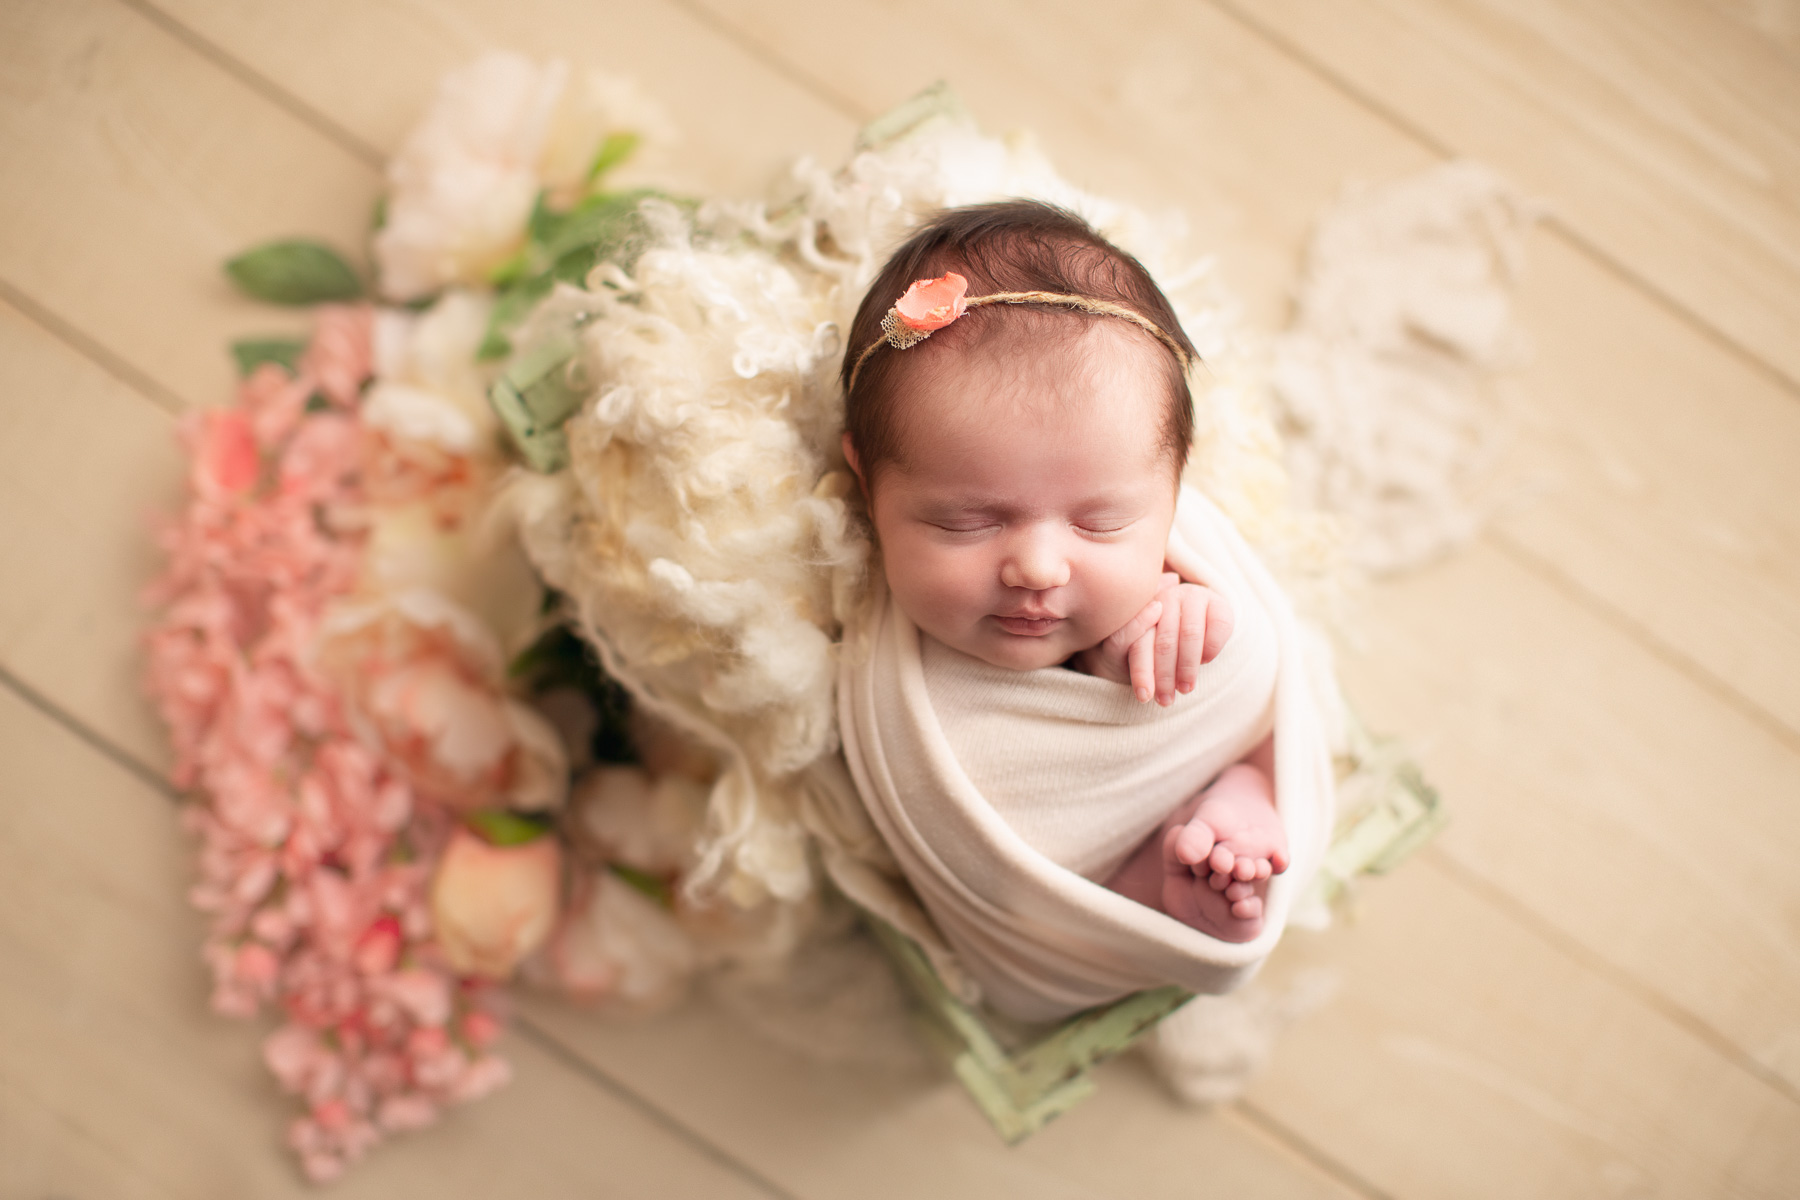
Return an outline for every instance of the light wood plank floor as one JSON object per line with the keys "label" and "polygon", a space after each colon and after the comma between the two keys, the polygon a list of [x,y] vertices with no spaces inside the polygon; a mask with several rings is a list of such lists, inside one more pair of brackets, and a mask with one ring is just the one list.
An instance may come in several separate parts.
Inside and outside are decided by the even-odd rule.
{"label": "light wood plank floor", "polygon": [[227,338],[272,327],[269,313],[232,298],[216,263],[255,239],[300,231],[355,245],[389,154],[446,68],[493,44],[636,73],[672,111],[687,137],[674,183],[749,192],[794,154],[840,158],[857,124],[940,77],[993,129],[1032,128],[1065,172],[1093,189],[1187,210],[1260,324],[1277,325],[1308,222],[1347,179],[1384,179],[1460,154],[1488,160],[1549,204],[1520,303],[1539,355],[1519,382],[1532,415],[1515,462],[1547,486],[1463,554],[1373,591],[1344,669],[1372,722],[1411,734],[1456,814],[1450,831],[1404,870],[1365,889],[1356,921],[1324,938],[1293,938],[1271,975],[1326,971],[1338,994],[1293,1029],[1247,1099],[1206,1114],[1174,1108],[1136,1062],[1108,1067],[1099,1097],[1017,1150],[1003,1149],[952,1085],[933,1075],[829,1069],[791,1059],[704,1005],[626,1026],[530,998],[510,1044],[520,1079],[503,1095],[382,1150],[340,1188],[353,1195],[1197,1196],[1800,1196],[1800,608],[1800,19],[1773,3],[1379,0],[1238,2],[660,0],[601,6],[574,0],[5,0],[0,5],[0,952],[0,1197],[261,1197],[303,1190],[278,1142],[287,1109],[258,1064],[254,1030],[209,1017],[160,731],[136,695],[136,592],[152,565],[145,518],[177,495],[172,416],[228,394]]}

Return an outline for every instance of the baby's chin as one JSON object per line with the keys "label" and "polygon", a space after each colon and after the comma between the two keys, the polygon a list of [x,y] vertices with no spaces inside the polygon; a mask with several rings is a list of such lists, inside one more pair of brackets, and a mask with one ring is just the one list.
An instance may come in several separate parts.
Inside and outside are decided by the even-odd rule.
{"label": "baby's chin", "polygon": [[950,643],[952,647],[993,666],[1016,671],[1027,671],[1059,666],[1082,648],[1072,645],[1068,637],[1051,635],[1035,637],[999,633],[988,633],[969,639],[963,644]]}

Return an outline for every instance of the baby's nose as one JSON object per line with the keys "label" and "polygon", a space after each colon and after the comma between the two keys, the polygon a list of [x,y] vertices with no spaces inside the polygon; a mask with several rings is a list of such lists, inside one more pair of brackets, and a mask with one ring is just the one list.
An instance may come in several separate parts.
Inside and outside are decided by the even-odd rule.
{"label": "baby's nose", "polygon": [[1044,590],[1066,585],[1071,577],[1067,557],[1059,553],[1048,537],[1027,535],[1015,540],[1001,566],[1000,578],[1003,586],[1033,590]]}

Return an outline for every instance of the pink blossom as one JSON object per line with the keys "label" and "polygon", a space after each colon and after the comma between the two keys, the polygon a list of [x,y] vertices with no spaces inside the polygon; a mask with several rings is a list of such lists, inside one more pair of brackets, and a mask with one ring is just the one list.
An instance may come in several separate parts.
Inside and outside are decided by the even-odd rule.
{"label": "pink blossom", "polygon": [[362,383],[372,372],[373,313],[366,305],[348,306],[326,305],[314,310],[315,330],[309,345],[300,362],[300,375],[315,380],[318,387],[333,404],[346,408],[358,401]]}
{"label": "pink blossom", "polygon": [[[495,1022],[485,990],[459,986],[434,947],[427,887],[450,830],[447,818],[385,751],[360,738],[340,684],[320,669],[314,652],[329,612],[359,586],[366,541],[371,436],[360,419],[358,394],[369,369],[366,310],[328,310],[296,376],[264,366],[241,387],[237,407],[190,418],[182,428],[193,462],[186,510],[159,534],[167,564],[148,596],[161,609],[147,639],[147,688],[171,731],[175,782],[195,796],[181,818],[200,843],[193,902],[209,916],[205,958],[214,976],[214,1007],[246,1017],[271,1004],[287,1019],[264,1043],[264,1060],[283,1088],[303,1099],[307,1111],[290,1127],[290,1142],[310,1178],[330,1179],[391,1131],[427,1123],[443,1105],[477,1093],[499,1072],[452,1043],[445,1030]],[[341,408],[308,413],[305,401],[317,390]]]}
{"label": "pink blossom", "polygon": [[258,446],[248,418],[239,409],[209,410],[201,415],[196,434],[194,481],[196,490],[213,497],[228,497],[248,491],[257,482],[261,466]]}
{"label": "pink blossom", "polygon": [[901,322],[915,331],[930,332],[943,328],[957,319],[966,311],[965,296],[968,284],[967,279],[954,271],[934,279],[914,281],[894,306]]}
{"label": "pink blossom", "polygon": [[294,376],[277,364],[264,362],[239,387],[238,402],[248,419],[257,441],[264,449],[271,449],[284,442],[301,419],[312,390],[312,380]]}
{"label": "pink blossom", "polygon": [[498,1038],[501,1031],[501,1023],[492,1014],[480,1011],[472,1011],[464,1017],[461,1028],[463,1036],[471,1045],[481,1048],[491,1045]]}

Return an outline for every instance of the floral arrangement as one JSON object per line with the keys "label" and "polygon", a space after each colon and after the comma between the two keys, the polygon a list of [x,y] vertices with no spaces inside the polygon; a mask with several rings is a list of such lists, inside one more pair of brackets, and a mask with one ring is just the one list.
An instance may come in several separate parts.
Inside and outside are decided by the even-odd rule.
{"label": "floral arrangement", "polygon": [[250,339],[232,347],[244,376],[233,405],[188,415],[179,430],[190,460],[185,510],[162,531],[167,566],[149,591],[158,614],[147,638],[149,690],[172,735],[175,782],[193,797],[184,818],[201,845],[193,902],[211,918],[204,952],[218,1012],[243,1018],[271,1008],[281,1021],[263,1044],[267,1067],[304,1105],[288,1136],[308,1177],[327,1181],[388,1134],[429,1124],[445,1106],[483,1096],[509,1078],[494,1046],[505,1016],[499,985],[531,957],[538,977],[583,996],[650,1004],[674,994],[697,960],[675,914],[675,893],[710,764],[675,746],[654,777],[640,764],[626,700],[564,629],[496,503],[508,465],[486,395],[510,325],[562,276],[582,274],[626,224],[637,194],[607,188],[608,177],[660,122],[623,82],[495,54],[448,78],[435,108],[396,159],[373,251],[383,303],[367,299],[361,274],[332,249],[305,240],[272,243],[232,260],[227,271],[249,295],[271,303],[315,306],[308,339]]}

